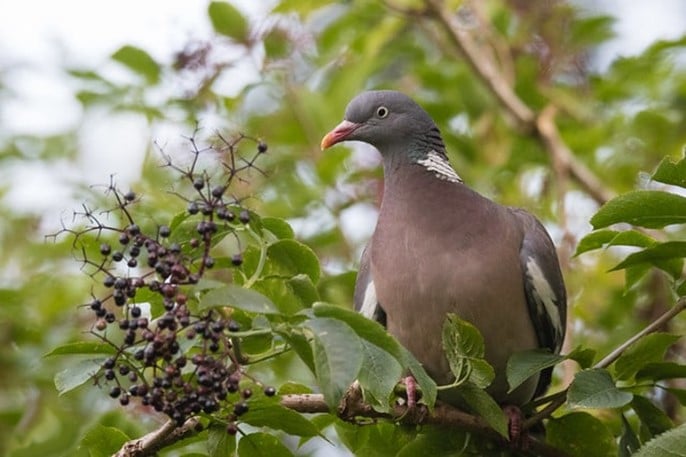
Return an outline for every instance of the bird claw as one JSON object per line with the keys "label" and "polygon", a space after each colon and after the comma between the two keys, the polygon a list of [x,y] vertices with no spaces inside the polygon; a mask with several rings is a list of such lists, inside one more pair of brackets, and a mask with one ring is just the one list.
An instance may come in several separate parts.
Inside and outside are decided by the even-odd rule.
{"label": "bird claw", "polygon": [[519,450],[527,450],[529,446],[529,436],[528,431],[523,429],[523,422],[524,416],[520,408],[513,405],[509,405],[502,408],[508,419],[508,430],[510,445],[512,447]]}

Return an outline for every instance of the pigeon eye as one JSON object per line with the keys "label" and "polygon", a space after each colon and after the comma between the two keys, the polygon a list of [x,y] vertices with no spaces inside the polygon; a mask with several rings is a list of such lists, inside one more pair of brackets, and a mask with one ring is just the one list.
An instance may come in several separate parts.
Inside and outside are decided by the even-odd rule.
{"label": "pigeon eye", "polygon": [[388,115],[389,111],[385,106],[380,106],[379,108],[378,106],[376,113],[379,118],[384,118]]}

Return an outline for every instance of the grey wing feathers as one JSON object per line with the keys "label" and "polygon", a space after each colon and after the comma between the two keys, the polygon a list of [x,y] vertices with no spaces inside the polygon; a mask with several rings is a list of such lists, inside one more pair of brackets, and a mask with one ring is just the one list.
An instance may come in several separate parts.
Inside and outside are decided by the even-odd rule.
{"label": "grey wing feathers", "polygon": [[371,239],[362,254],[354,291],[354,309],[369,318],[375,320],[386,327],[386,314],[378,302],[374,283],[372,278],[370,257],[371,249]]}
{"label": "grey wing feathers", "polygon": [[[520,252],[520,260],[524,276],[523,281],[530,316],[536,332],[540,347],[549,349],[554,353],[559,353],[562,347],[566,328],[567,305],[565,288],[554,244],[544,227],[535,217],[523,210],[515,209],[514,213],[521,221],[524,231],[524,236]],[[552,369],[542,371],[536,395],[543,393],[547,388],[550,382]]]}

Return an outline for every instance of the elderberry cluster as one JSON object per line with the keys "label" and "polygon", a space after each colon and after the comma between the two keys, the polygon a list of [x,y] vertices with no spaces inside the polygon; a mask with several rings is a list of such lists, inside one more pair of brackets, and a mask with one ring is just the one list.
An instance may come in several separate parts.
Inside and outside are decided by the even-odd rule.
{"label": "elderberry cluster", "polygon": [[[181,426],[190,415],[226,412],[229,433],[236,433],[238,417],[248,411],[252,390],[244,384],[261,387],[267,397],[275,394],[273,387],[265,387],[244,372],[240,352],[240,326],[227,311],[220,309],[199,310],[192,289],[216,264],[210,250],[222,237],[234,235],[251,222],[251,215],[238,198],[229,194],[232,184],[250,169],[260,171],[255,165],[256,159],[267,151],[266,143],[242,135],[232,141],[223,140],[223,148],[199,149],[191,137],[193,160],[187,169],[178,167],[165,155],[166,166],[175,171],[188,186],[190,197],[177,192],[187,203],[183,223],[149,227],[137,224],[133,205],[142,199],[133,192],[120,192],[112,182],[107,190],[116,203],[115,207],[102,213],[115,213],[124,222],[123,227],[108,225],[101,221],[102,217],[89,210],[82,214],[88,222],[87,227],[78,231],[69,230],[83,246],[83,262],[91,268],[93,278],[99,278],[105,291],[86,304],[95,316],[92,334],[111,347],[112,355],[105,360],[96,378],[97,383],[109,385],[109,395],[125,407],[135,398],[144,406],[164,413]],[[221,158],[221,172],[212,174],[198,166],[200,153],[214,153]],[[256,151],[249,160],[238,155],[237,146],[243,139],[257,142]],[[87,234],[95,235],[99,254],[97,259],[85,248],[94,241]],[[241,251],[230,256],[230,264],[236,268],[242,264]]]}

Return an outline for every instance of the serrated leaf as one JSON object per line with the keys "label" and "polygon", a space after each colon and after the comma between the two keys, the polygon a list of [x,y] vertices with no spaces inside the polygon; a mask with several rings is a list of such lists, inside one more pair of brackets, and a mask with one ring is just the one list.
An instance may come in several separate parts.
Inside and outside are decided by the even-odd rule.
{"label": "serrated leaf", "polygon": [[595,417],[585,412],[573,412],[558,418],[551,418],[546,425],[547,432],[546,441],[554,447],[565,450],[572,457],[608,457],[617,455],[617,451],[614,436],[604,423]]}
{"label": "serrated leaf", "polygon": [[633,397],[631,393],[622,391],[617,388],[610,374],[607,370],[599,368],[594,368],[578,372],[575,376],[568,393],[568,403],[571,407],[588,408],[618,408],[630,403]]}
{"label": "serrated leaf", "polygon": [[55,386],[61,396],[90,380],[94,375],[98,373],[107,357],[101,358],[93,358],[79,361],[75,363],[68,368],[57,373],[54,378]]}
{"label": "serrated leaf", "polygon": [[340,307],[317,302],[312,308],[315,316],[333,318],[346,322],[357,334],[361,338],[368,341],[389,353],[400,363],[403,368],[408,368],[414,377],[422,391],[422,400],[429,408],[433,408],[437,394],[436,385],[413,355],[398,343],[392,336],[387,333],[386,329],[377,322],[367,318],[359,313]]}
{"label": "serrated leaf", "polygon": [[234,39],[239,42],[247,42],[249,29],[248,24],[245,18],[239,10],[228,2],[218,1],[212,1],[208,8],[208,13],[213,27],[216,32]]}
{"label": "serrated leaf", "polygon": [[148,83],[153,84],[159,82],[160,72],[160,66],[147,52],[139,48],[129,45],[125,45],[117,50],[112,56],[112,59],[123,64],[146,79]]}
{"label": "serrated leaf", "polygon": [[81,450],[86,448],[91,457],[109,457],[117,453],[121,448],[130,438],[121,430],[117,428],[98,424],[89,430],[83,438],[80,445]]}
{"label": "serrated leaf", "polygon": [[108,355],[115,354],[116,350],[112,345],[99,342],[90,342],[83,341],[79,342],[74,342],[65,344],[57,347],[43,356],[44,357],[49,357],[58,355],[91,354],[103,354]]}
{"label": "serrated leaf", "polygon": [[532,376],[547,368],[554,366],[567,358],[565,356],[554,354],[548,351],[540,350],[531,350],[513,353],[507,363],[506,373],[508,382],[510,388],[508,392],[512,392],[514,390]]}
{"label": "serrated leaf", "polygon": [[442,329],[442,344],[452,372],[456,378],[456,386],[468,379],[480,388],[484,388],[491,384],[495,376],[493,368],[484,360],[485,348],[483,338],[478,329],[470,323],[461,319],[454,314],[448,313]]}
{"label": "serrated leaf", "polygon": [[327,403],[332,409],[336,407],[343,395],[358,376],[363,361],[361,342],[353,330],[344,322],[329,318],[317,318],[307,320],[307,326],[311,328],[314,334],[313,345],[313,350],[316,376],[321,390]]}
{"label": "serrated leaf", "polygon": [[590,221],[595,229],[603,228],[618,223],[625,223],[648,228],[661,228],[669,225],[686,223],[686,198],[669,192],[646,190],[638,190],[621,195],[611,200],[601,207]]}
{"label": "serrated leaf", "polygon": [[686,457],[686,446],[683,445],[686,443],[686,424],[683,424],[678,427],[666,432],[645,444],[633,457]]}
{"label": "serrated leaf", "polygon": [[281,443],[275,436],[262,432],[256,432],[244,436],[239,440],[238,447],[238,455],[241,457],[289,457],[293,456],[292,452]]}
{"label": "serrated leaf", "polygon": [[219,423],[211,423],[208,428],[207,447],[208,457],[233,457],[236,447],[236,436],[227,433],[226,426]]}
{"label": "serrated leaf", "polygon": [[647,335],[629,347],[617,360],[614,365],[617,378],[621,380],[627,380],[633,378],[635,374],[649,363],[654,362],[662,361],[667,350],[671,346],[679,340],[681,336],[660,332]]}
{"label": "serrated leaf", "polygon": [[664,411],[660,409],[647,398],[639,395],[634,395],[631,405],[632,407],[643,424],[648,430],[653,437],[673,428],[674,424]]}
{"label": "serrated leaf", "polygon": [[666,184],[679,186],[686,188],[686,158],[681,158],[676,164],[670,157],[666,157],[665,156],[652,176],[652,179]]}
{"label": "serrated leaf", "polygon": [[673,362],[651,362],[646,364],[636,372],[635,377],[638,380],[646,380],[659,381],[667,379],[671,379],[686,378],[686,365]]}
{"label": "serrated leaf", "polygon": [[469,406],[472,411],[480,416],[495,430],[504,437],[508,437],[508,419],[499,405],[486,391],[470,382],[465,382],[457,388],[460,395]]}
{"label": "serrated leaf", "polygon": [[389,400],[399,379],[402,377],[403,370],[399,362],[387,352],[375,345],[365,340],[361,340],[363,351],[363,368],[359,374],[358,379],[365,392],[366,400],[379,411],[389,411]]}
{"label": "serrated leaf", "polygon": [[199,308],[202,310],[217,307],[231,307],[240,309],[249,312],[263,314],[278,314],[279,310],[273,302],[264,295],[254,290],[231,284],[223,287],[210,290],[200,299]]}

